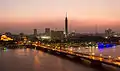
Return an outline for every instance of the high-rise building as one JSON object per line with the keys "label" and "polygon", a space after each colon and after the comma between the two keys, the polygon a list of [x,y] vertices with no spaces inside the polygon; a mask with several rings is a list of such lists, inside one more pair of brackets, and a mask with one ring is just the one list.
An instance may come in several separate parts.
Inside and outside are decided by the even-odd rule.
{"label": "high-rise building", "polygon": [[37,36],[37,29],[34,29],[34,36]]}
{"label": "high-rise building", "polygon": [[9,36],[7,37],[12,37],[12,34],[9,32],[5,32],[5,35]]}
{"label": "high-rise building", "polygon": [[45,28],[45,34],[46,36],[50,36],[50,28]]}
{"label": "high-rise building", "polygon": [[113,36],[113,32],[112,29],[108,28],[110,29],[106,29],[105,31],[105,35],[108,36]]}
{"label": "high-rise building", "polygon": [[64,31],[57,31],[51,30],[51,40],[63,40],[64,38]]}
{"label": "high-rise building", "polygon": [[66,12],[65,23],[65,35],[67,38],[68,32],[68,21],[67,14]]}

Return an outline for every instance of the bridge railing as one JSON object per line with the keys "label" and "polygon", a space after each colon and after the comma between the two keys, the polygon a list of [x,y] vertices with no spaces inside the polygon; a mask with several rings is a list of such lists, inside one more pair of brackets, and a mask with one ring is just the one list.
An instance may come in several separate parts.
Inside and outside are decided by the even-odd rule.
{"label": "bridge railing", "polygon": [[[101,55],[96,55],[93,53],[83,53],[75,52],[64,49],[56,49],[55,47],[51,47],[41,46],[43,47],[57,51],[62,52],[64,52],[69,54],[78,55],[76,56],[81,56],[95,60],[99,60],[105,62],[116,64],[114,63],[119,62],[120,62],[120,57],[119,59],[108,55],[104,55],[100,54]],[[117,63],[117,64],[118,64],[119,63]]]}

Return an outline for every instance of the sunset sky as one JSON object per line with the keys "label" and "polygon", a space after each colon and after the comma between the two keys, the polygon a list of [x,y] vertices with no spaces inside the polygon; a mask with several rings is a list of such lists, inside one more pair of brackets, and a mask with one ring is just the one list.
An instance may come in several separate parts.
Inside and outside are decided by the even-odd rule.
{"label": "sunset sky", "polygon": [[27,33],[32,33],[34,28],[38,29],[40,32],[45,30],[43,29],[46,27],[59,30],[64,30],[64,19],[66,11],[68,13],[69,27],[69,31],[71,31],[75,30],[82,33],[85,32],[95,32],[95,27],[97,23],[98,27],[98,31],[100,32],[102,32],[107,28],[112,28],[114,31],[119,32],[120,30],[120,0],[0,0],[0,32],[4,32],[8,31],[14,33],[18,33],[22,32]]}

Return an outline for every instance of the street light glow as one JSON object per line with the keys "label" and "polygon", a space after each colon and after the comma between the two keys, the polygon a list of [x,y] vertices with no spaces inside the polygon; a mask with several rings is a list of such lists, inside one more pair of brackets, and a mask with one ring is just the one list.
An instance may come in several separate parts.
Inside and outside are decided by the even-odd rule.
{"label": "street light glow", "polygon": [[50,39],[52,37],[48,36],[41,36],[42,39]]}

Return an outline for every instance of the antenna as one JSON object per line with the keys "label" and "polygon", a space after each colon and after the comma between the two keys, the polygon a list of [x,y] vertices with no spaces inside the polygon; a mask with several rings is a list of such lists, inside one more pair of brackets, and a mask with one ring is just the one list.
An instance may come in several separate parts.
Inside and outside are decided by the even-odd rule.
{"label": "antenna", "polygon": [[95,33],[98,34],[98,24],[96,24],[95,27]]}
{"label": "antenna", "polygon": [[67,11],[66,13],[66,18],[67,16]]}

